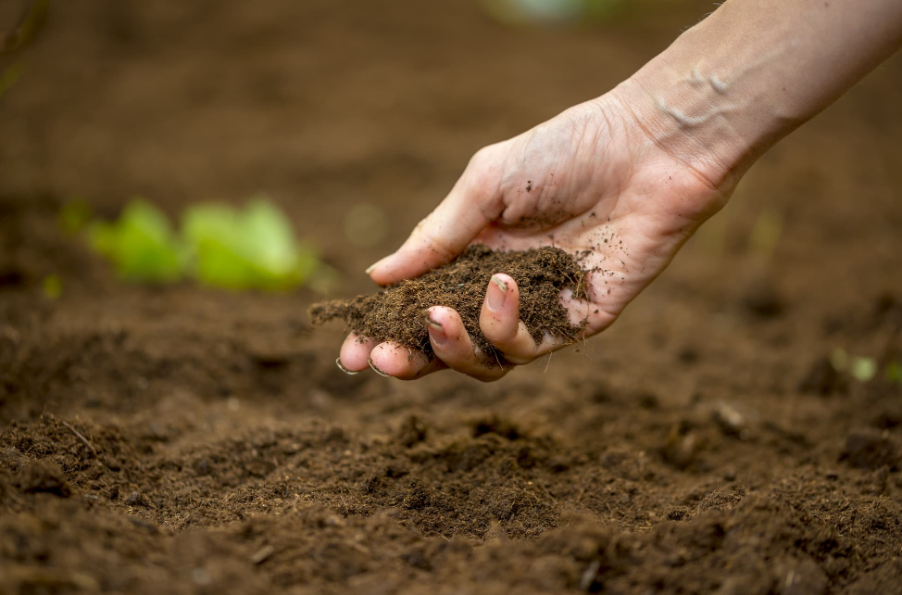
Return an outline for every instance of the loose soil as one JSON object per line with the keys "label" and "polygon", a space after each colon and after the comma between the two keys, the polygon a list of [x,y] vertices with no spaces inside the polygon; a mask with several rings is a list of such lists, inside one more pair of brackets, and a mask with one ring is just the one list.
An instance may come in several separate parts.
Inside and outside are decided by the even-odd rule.
{"label": "loose soil", "polygon": [[435,356],[428,335],[428,307],[447,306],[457,311],[485,365],[494,365],[504,356],[489,343],[481,331],[479,319],[488,284],[495,273],[509,274],[515,281],[520,293],[520,317],[538,346],[546,333],[567,342],[574,342],[582,327],[571,323],[559,297],[561,290],[572,289],[574,296],[585,295],[586,272],[582,270],[573,257],[559,248],[549,247],[524,251],[495,252],[485,246],[476,244],[470,247],[454,261],[411,280],[404,280],[372,295],[362,295],[350,300],[336,300],[314,304],[308,311],[313,325],[319,325],[336,318],[344,320],[349,330],[378,342],[391,341],[403,346],[422,351],[429,357]]}
{"label": "loose soil", "polygon": [[[445,371],[408,384],[367,373],[347,377],[333,366],[344,331],[337,325],[311,332],[305,309],[324,297],[305,290],[282,295],[217,292],[185,284],[151,288],[118,284],[109,268],[57,225],[58,209],[73,196],[83,196],[99,214],[113,216],[134,193],[152,199],[172,214],[194,201],[216,198],[239,203],[258,190],[267,190],[343,278],[333,297],[371,292],[363,268],[392,249],[450,188],[475,148],[510,136],[618,83],[711,7],[665,2],[681,9],[644,23],[634,20],[576,30],[507,29],[488,21],[472,2],[447,3],[427,11],[415,0],[139,2],[86,0],[54,3],[44,39],[23,56],[23,74],[0,110],[0,593],[551,593],[902,594],[902,387],[884,375],[882,365],[902,357],[902,199],[902,60],[896,57],[824,114],[779,145],[747,175],[729,206],[686,245],[671,267],[601,336],[515,371],[498,383],[482,384]],[[345,212],[364,201],[384,211],[388,234],[368,249],[343,233]],[[877,360],[881,373],[865,384],[830,365],[837,349]],[[780,221],[782,231],[772,253],[755,249],[760,220]],[[60,299],[45,298],[41,282],[52,273],[63,279]]]}

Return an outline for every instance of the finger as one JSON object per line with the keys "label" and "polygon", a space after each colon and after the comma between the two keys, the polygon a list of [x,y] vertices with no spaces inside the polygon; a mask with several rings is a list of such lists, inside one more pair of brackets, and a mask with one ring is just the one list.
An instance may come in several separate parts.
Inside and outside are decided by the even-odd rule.
{"label": "finger", "polygon": [[493,149],[488,147],[476,154],[449,194],[435,210],[417,225],[410,236],[398,250],[370,267],[367,272],[375,282],[385,285],[416,276],[451,261],[494,219],[500,215],[502,205],[496,199],[499,177]]}
{"label": "finger", "polygon": [[336,365],[344,372],[352,375],[369,368],[368,360],[372,349],[376,346],[376,342],[370,339],[361,336],[356,333],[351,333],[346,338],[341,348],[339,357],[336,361]]}
{"label": "finger", "polygon": [[437,306],[428,309],[428,321],[430,341],[437,357],[441,359],[446,365],[454,370],[484,381],[491,381],[500,379],[512,366],[504,366],[500,360],[495,365],[485,363],[475,349],[468,333],[458,313],[450,308]]}
{"label": "finger", "polygon": [[[537,344],[526,325],[519,318],[519,290],[517,284],[510,276],[503,274],[495,274],[488,285],[480,316],[480,328],[491,344],[504,354],[505,360],[518,365],[527,364],[535,359],[564,346],[572,342],[546,333],[541,342]],[[593,314],[588,311],[590,304],[573,298],[572,291],[566,289],[560,296],[561,303],[567,310],[572,323],[579,326],[588,319],[592,324],[599,323],[602,317],[597,311]]]}
{"label": "finger", "polygon": [[404,380],[413,380],[447,367],[442,361],[437,358],[429,359],[423,352],[390,342],[384,342],[375,346],[369,354],[368,364],[377,374],[387,377],[392,377]]}
{"label": "finger", "polygon": [[480,328],[489,342],[505,355],[506,360],[519,365],[531,362],[537,355],[537,346],[525,325],[519,319],[519,289],[513,278],[504,274],[494,274],[489,282],[480,315]]}

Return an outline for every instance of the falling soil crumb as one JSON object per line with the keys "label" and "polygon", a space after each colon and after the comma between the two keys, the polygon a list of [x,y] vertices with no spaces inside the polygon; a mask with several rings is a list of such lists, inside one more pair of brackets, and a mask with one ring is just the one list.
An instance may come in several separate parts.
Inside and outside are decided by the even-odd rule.
{"label": "falling soil crumb", "polygon": [[350,300],[336,300],[314,304],[308,311],[313,324],[318,325],[334,319],[343,319],[352,331],[379,342],[390,341],[433,355],[427,328],[427,309],[433,306],[448,306],[458,312],[475,345],[488,365],[500,360],[501,355],[486,339],[479,328],[479,318],[486,290],[493,274],[504,273],[516,280],[520,294],[520,317],[538,345],[546,333],[568,341],[574,341],[582,327],[572,324],[559,298],[560,291],[568,287],[576,296],[585,295],[585,273],[571,255],[558,248],[547,247],[525,251],[496,252],[483,245],[472,245],[455,261],[412,280],[405,280],[371,295],[362,295]]}

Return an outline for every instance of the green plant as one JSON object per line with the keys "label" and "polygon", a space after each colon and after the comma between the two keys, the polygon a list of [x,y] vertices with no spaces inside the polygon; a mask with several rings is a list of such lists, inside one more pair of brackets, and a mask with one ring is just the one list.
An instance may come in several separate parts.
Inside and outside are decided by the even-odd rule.
{"label": "green plant", "polygon": [[267,201],[258,198],[242,210],[220,205],[201,205],[190,208],[184,215],[182,234],[191,251],[194,263],[194,273],[200,282],[209,285],[233,289],[258,288],[272,290],[288,289],[304,282],[317,267],[317,258],[309,247],[298,246],[289,222],[282,213]]}
{"label": "green plant", "polygon": [[861,356],[851,356],[842,348],[837,348],[830,354],[830,362],[833,368],[838,372],[847,372],[854,378],[860,382],[864,383],[868,382],[874,378],[878,371],[878,363],[874,358]]}
{"label": "green plant", "polygon": [[[297,242],[290,223],[281,211],[261,196],[242,209],[214,204],[192,206],[183,214],[180,234],[175,231],[164,214],[144,200],[136,199],[129,203],[115,222],[91,222],[87,227],[91,246],[113,262],[120,278],[131,281],[166,284],[189,276],[208,286],[238,290],[251,289],[286,290],[306,282],[318,270],[319,261],[311,248]],[[91,214],[85,203],[73,201],[62,208],[59,219],[61,227],[68,232],[78,231]],[[311,285],[322,289],[334,285],[335,271],[325,267],[321,276],[313,278]]]}
{"label": "green plant", "polygon": [[851,375],[857,380],[861,382],[867,382],[873,379],[877,372],[877,363],[873,358],[863,357],[854,357],[852,360],[852,364],[850,370]]}
{"label": "green plant", "polygon": [[90,225],[88,231],[91,246],[112,261],[120,278],[127,280],[163,283],[177,281],[182,277],[185,266],[185,251],[165,215],[156,208],[143,200],[137,199],[128,204],[118,220],[112,223],[96,222]]}

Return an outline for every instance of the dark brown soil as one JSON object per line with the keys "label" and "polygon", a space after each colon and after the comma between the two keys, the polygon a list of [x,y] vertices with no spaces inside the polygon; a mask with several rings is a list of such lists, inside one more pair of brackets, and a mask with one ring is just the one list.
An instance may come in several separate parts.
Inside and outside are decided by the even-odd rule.
{"label": "dark brown soil", "polygon": [[487,341],[480,328],[479,319],[487,286],[493,274],[502,273],[510,275],[517,283],[520,294],[520,316],[536,343],[540,343],[546,333],[570,343],[576,339],[581,327],[572,324],[559,299],[560,292],[566,288],[573,290],[574,296],[585,295],[585,274],[571,255],[558,248],[547,247],[525,251],[495,252],[483,245],[473,245],[454,261],[412,280],[406,280],[386,288],[373,295],[362,295],[350,300],[336,300],[314,304],[308,311],[313,325],[319,325],[337,318],[345,321],[348,329],[378,342],[390,341],[434,355],[429,339],[427,323],[428,307],[447,306],[457,311],[481,356],[488,366],[504,357]]}
{"label": "dark brown soil", "polygon": [[[497,27],[470,2],[369,1],[295,0],[163,2],[83,0],[55,3],[44,40],[23,56],[23,74],[0,108],[0,593],[267,593],[476,594],[541,593],[902,594],[902,386],[885,376],[883,365],[902,358],[902,199],[902,58],[894,58],[823,115],[784,141],[747,175],[729,206],[690,241],[668,270],[603,334],[486,385],[446,372],[406,384],[367,373],[347,377],[334,367],[343,328],[309,329],[305,308],[324,298],[306,290],[286,295],[221,293],[189,285],[148,288],[118,284],[108,267],[60,231],[56,215],[69,198],[80,195],[99,213],[113,217],[130,196],[141,193],[173,214],[191,202],[214,197],[237,203],[266,189],[343,278],[337,296],[368,292],[364,267],[393,249],[447,192],[476,148],[514,134],[614,85],[712,7],[668,2],[681,13],[578,30],[535,31]],[[383,209],[389,233],[371,249],[359,248],[343,233],[345,212],[364,201]],[[865,384],[829,364],[837,350],[878,360],[881,374]],[[783,230],[771,256],[751,251],[754,223],[767,212],[779,215]],[[52,273],[63,279],[61,299],[45,298],[41,281]]]}

